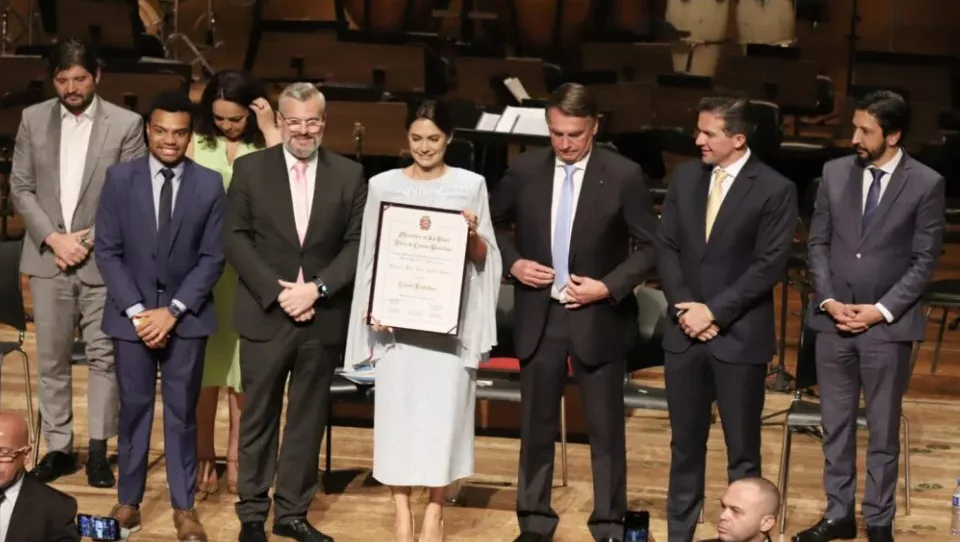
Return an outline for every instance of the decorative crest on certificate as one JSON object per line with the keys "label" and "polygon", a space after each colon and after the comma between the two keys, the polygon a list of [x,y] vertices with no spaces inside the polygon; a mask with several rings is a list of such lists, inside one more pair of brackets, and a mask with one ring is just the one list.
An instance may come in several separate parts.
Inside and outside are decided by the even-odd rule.
{"label": "decorative crest on certificate", "polygon": [[464,277],[466,268],[469,227],[460,210],[442,209],[387,202],[382,202],[377,233],[370,298],[368,310],[369,321],[377,320],[382,326],[450,335],[456,335],[459,329]]}

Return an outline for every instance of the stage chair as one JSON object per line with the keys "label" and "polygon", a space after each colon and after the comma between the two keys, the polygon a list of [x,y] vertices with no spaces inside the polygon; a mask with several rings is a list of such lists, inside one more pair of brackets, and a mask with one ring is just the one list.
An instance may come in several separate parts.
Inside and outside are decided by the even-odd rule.
{"label": "stage chair", "polygon": [[[934,309],[939,308],[943,310],[935,346],[934,356],[931,367],[931,375],[936,372],[939,362],[941,348],[948,319],[948,314],[951,309],[960,308],[960,279],[945,279],[931,282],[927,287],[921,302],[927,306],[924,321],[928,322]],[[911,375],[918,356],[919,348],[915,348],[911,362]]]}
{"label": "stage chair", "polygon": [[19,353],[23,362],[23,377],[27,415],[28,431],[28,437],[36,451],[39,444],[39,431],[34,431],[34,412],[30,371],[28,354],[23,350],[26,328],[26,318],[19,271],[22,240],[0,241],[0,324],[12,327],[18,331],[18,339],[14,342],[0,342],[0,370],[8,354]]}
{"label": "stage chair", "polygon": [[324,480],[322,484],[323,490],[325,494],[330,494],[326,482],[332,474],[332,454],[333,404],[337,401],[349,397],[360,397],[369,395],[372,399],[373,387],[362,387],[338,374],[335,374],[331,382],[328,408],[327,423],[325,431],[325,461]]}
{"label": "stage chair", "polygon": [[[806,431],[820,438],[822,421],[820,404],[804,400],[803,394],[817,384],[815,346],[816,332],[804,325],[801,329],[801,335],[797,361],[797,386],[793,401],[787,409],[783,425],[783,436],[778,486],[781,495],[780,516],[780,533],[784,534],[786,522],[789,470],[793,431]],[[910,443],[909,422],[905,415],[901,413],[901,447],[903,459],[905,515],[910,516],[911,477],[910,464]],[[856,423],[858,429],[867,429],[866,408],[858,408]]]}

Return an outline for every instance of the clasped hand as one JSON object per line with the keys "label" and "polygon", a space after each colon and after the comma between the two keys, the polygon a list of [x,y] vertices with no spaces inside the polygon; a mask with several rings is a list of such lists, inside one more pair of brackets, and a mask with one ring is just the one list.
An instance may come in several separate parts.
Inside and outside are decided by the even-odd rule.
{"label": "clasped hand", "polygon": [[835,301],[829,301],[824,306],[824,310],[834,319],[837,329],[843,332],[855,334],[862,333],[874,325],[883,321],[884,317],[877,307],[873,305],[861,304],[846,304]]}
{"label": "clasped hand", "polygon": [[676,310],[683,311],[679,318],[679,323],[682,329],[689,337],[697,339],[703,342],[711,340],[719,334],[719,328],[713,319],[706,305],[702,303],[692,302],[684,302],[675,305]]}
{"label": "clasped hand", "polygon": [[306,322],[312,319],[315,314],[314,305],[319,297],[319,292],[317,286],[313,283],[294,283],[281,280],[278,283],[285,289],[278,295],[278,301],[282,309],[292,318],[298,322]]}
{"label": "clasped hand", "polygon": [[49,248],[53,250],[56,264],[61,271],[65,271],[80,264],[86,259],[89,254],[89,250],[80,243],[80,239],[89,234],[89,229],[79,231],[70,233],[51,233],[44,241]]}
{"label": "clasped hand", "polygon": [[[564,290],[564,294],[568,302],[565,307],[572,310],[607,298],[611,295],[608,287],[601,281],[588,277],[571,274]],[[531,260],[521,259],[515,262],[511,268],[510,274],[523,284],[532,288],[541,288],[550,286],[554,282],[555,270]]]}
{"label": "clasped hand", "polygon": [[166,307],[146,310],[135,315],[132,320],[136,331],[139,338],[145,343],[148,348],[155,349],[160,349],[166,346],[169,335],[177,321]]}

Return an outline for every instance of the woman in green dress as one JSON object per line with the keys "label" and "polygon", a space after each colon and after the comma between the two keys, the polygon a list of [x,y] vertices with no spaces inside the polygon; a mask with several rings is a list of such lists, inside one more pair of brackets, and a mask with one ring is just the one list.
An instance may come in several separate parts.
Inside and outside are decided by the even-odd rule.
{"label": "woman in green dress", "polygon": [[[238,70],[220,71],[212,77],[202,94],[199,111],[187,155],[197,163],[221,173],[226,190],[231,182],[233,161],[238,157],[282,142],[273,109],[266,100],[264,86],[251,76]],[[228,264],[214,289],[214,300],[218,322],[218,333],[208,338],[205,356],[203,382],[197,410],[198,440],[197,498],[201,500],[219,491],[214,444],[215,424],[220,388],[227,389],[230,419],[226,469],[228,491],[236,494],[239,418],[243,403],[239,357],[239,339],[232,326],[234,300],[238,279],[235,271]]]}

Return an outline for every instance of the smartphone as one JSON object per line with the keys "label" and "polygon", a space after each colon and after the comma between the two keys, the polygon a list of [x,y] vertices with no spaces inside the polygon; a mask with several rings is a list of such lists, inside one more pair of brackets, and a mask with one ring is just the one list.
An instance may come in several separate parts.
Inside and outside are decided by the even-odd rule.
{"label": "smartphone", "polygon": [[647,542],[649,530],[649,513],[642,510],[640,511],[630,511],[626,512],[624,520],[624,529],[623,538],[624,542]]}
{"label": "smartphone", "polygon": [[121,529],[118,520],[114,518],[96,516],[92,516],[87,514],[78,514],[77,519],[78,527],[80,536],[89,538],[96,541],[117,541],[121,540]]}

